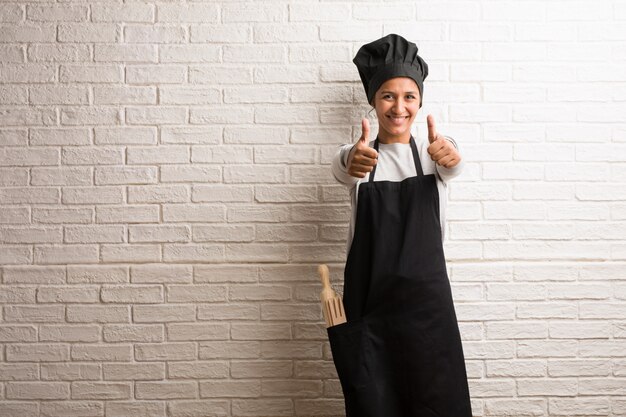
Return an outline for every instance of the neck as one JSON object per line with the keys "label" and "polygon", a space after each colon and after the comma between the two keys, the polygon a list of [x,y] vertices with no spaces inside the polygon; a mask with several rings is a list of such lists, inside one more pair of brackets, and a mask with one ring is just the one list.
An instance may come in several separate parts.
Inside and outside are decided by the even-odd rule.
{"label": "neck", "polygon": [[379,130],[378,135],[379,142],[385,144],[400,143],[409,144],[411,135],[410,131],[405,132],[399,135],[394,135],[382,130]]}

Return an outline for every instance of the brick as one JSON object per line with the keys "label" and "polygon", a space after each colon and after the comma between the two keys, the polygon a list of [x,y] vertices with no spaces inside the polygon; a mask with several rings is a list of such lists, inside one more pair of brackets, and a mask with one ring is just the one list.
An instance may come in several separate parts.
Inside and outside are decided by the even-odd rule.
{"label": "brick", "polygon": [[556,358],[575,357],[577,353],[577,343],[574,341],[565,341],[561,340],[557,341],[551,341],[534,340],[530,341],[518,341],[517,357],[521,358],[556,357]]}
{"label": "brick", "polygon": [[186,226],[180,226],[158,225],[153,226],[145,225],[138,225],[136,226],[129,226],[129,241],[133,243],[140,242],[187,242],[191,240],[191,230]]}
{"label": "brick", "polygon": [[65,283],[65,268],[61,266],[4,266],[4,283],[15,284],[61,284]]}
{"label": "brick", "polygon": [[126,323],[130,322],[129,306],[67,306],[67,322],[93,323]]}
{"label": "brick", "polygon": [[25,287],[12,286],[8,287],[3,287],[0,293],[0,304],[35,304],[35,293],[36,289],[31,287]]}
{"label": "brick", "polygon": [[162,325],[105,325],[102,332],[104,341],[109,342],[162,342],[164,339],[163,333],[164,333]]}
{"label": "brick", "polygon": [[96,266],[68,266],[67,269],[68,283],[113,283],[128,282],[128,267],[120,266],[112,266],[98,265]]}
{"label": "brick", "polygon": [[125,228],[122,226],[65,226],[65,243],[123,243],[125,240]]}
{"label": "brick", "polygon": [[93,208],[62,208],[58,209],[54,208],[33,208],[32,215],[33,222],[40,223],[62,224],[67,223],[91,223],[93,216]]}
{"label": "brick", "polygon": [[547,401],[544,399],[526,399],[522,400],[496,399],[488,399],[485,403],[485,415],[489,416],[504,415],[508,413],[513,413],[517,416],[534,416],[546,414],[547,406]]}
{"label": "brick", "polygon": [[198,265],[194,267],[194,282],[200,283],[205,282],[256,282],[258,279],[258,274],[257,267],[253,266],[227,265]]}
{"label": "brick", "polygon": [[259,410],[264,410],[265,413],[269,413],[273,416],[293,416],[295,411],[292,400],[290,399],[234,399],[232,405],[233,413],[237,415],[246,416],[259,416]]}
{"label": "brick", "polygon": [[219,416],[224,416],[228,415],[230,408],[230,403],[225,400],[200,400],[196,401],[176,401],[171,403],[168,408],[171,417],[179,417],[200,416],[204,414]]}
{"label": "brick", "polygon": [[139,45],[117,44],[94,44],[94,62],[123,62],[134,63],[157,62],[157,45]]}
{"label": "brick", "polygon": [[196,382],[187,381],[185,382],[137,382],[136,385],[135,391],[137,399],[174,399],[197,398],[198,387]]}
{"label": "brick", "polygon": [[18,264],[27,264],[32,263],[32,252],[30,247],[18,246],[14,246],[0,245],[0,263],[5,265]]}
{"label": "brick", "polygon": [[27,186],[29,181],[28,174],[28,169],[24,168],[0,168],[0,186]]}
{"label": "brick", "polygon": [[[611,334],[611,329],[608,323],[569,322],[561,321],[549,324],[550,338],[555,339],[596,339],[609,338]],[[580,346],[581,350],[581,356],[585,356],[582,352],[586,346],[584,344]],[[600,356],[600,351],[596,352],[596,356]],[[602,347],[601,343],[598,347]]]}
{"label": "brick", "polygon": [[[0,367],[0,378],[4,381],[19,381],[38,380],[39,376],[38,365],[36,364],[2,364]],[[0,407],[0,411],[2,411],[1,405]]]}
{"label": "brick", "polygon": [[553,377],[565,377],[570,376],[574,377],[589,376],[609,376],[611,373],[611,365],[609,360],[595,360],[586,359],[582,360],[578,359],[552,359],[548,361],[548,374]]}
{"label": "brick", "polygon": [[96,223],[154,223],[159,221],[159,207],[154,205],[127,205],[120,207],[96,207]]}
{"label": "brick", "polygon": [[62,200],[64,204],[119,204],[123,202],[124,198],[124,191],[122,187],[110,187],[103,186],[99,187],[67,187],[63,189],[63,193]]}
{"label": "brick", "polygon": [[148,127],[134,127],[126,126],[122,128],[110,127],[97,127],[94,129],[95,133],[95,143],[98,145],[121,145],[125,144],[132,145],[152,145],[156,144],[156,129]]}
{"label": "brick", "polygon": [[190,266],[178,265],[164,265],[156,264],[154,265],[140,265],[131,267],[131,281],[134,283],[191,283],[193,274],[192,268]]}
{"label": "brick", "polygon": [[94,303],[98,301],[98,287],[58,287],[60,286],[48,287],[42,286],[37,289],[37,301],[41,303]]}
{"label": "brick", "polygon": [[7,346],[6,351],[6,357],[8,362],[62,362],[70,360],[69,352],[70,346],[66,344],[50,344],[38,343],[36,344],[12,344]]}
{"label": "brick", "polygon": [[99,380],[101,376],[101,364],[84,364],[62,363],[51,363],[49,364],[41,363],[41,379],[46,380],[73,381],[76,380]]}
{"label": "brick", "polygon": [[155,402],[143,401],[139,402],[133,401],[131,402],[111,402],[107,403],[107,417],[125,417],[131,415],[135,417],[166,417],[166,403],[162,402]]}
{"label": "brick", "polygon": [[209,285],[203,285],[195,284],[193,285],[169,285],[167,289],[167,300],[169,303],[186,302],[197,302],[195,303],[227,301],[227,289],[225,286]]}
{"label": "brick", "polygon": [[33,342],[37,341],[37,332],[35,328],[31,326],[20,326],[2,325],[0,328],[0,341],[4,343],[7,342]]}
{"label": "brick", "polygon": [[88,325],[81,326],[61,325],[57,326],[51,325],[43,325],[39,327],[39,341],[46,341],[69,342],[97,342],[100,338],[100,329],[98,326]]}
{"label": "brick", "polygon": [[148,185],[144,186],[128,186],[128,203],[183,203],[189,201],[189,191],[187,186],[181,185],[172,186],[154,185]]}
{"label": "brick", "polygon": [[173,379],[208,379],[229,378],[229,362],[223,362],[211,361],[201,362],[196,361],[194,362],[173,362],[168,365],[168,378]]}
{"label": "brick", "polygon": [[208,226],[193,226],[193,242],[250,242],[254,240],[255,235],[254,228],[248,225],[212,225]]}
{"label": "brick", "polygon": [[130,384],[122,383],[94,382],[74,382],[71,387],[72,391],[72,399],[83,399],[106,400],[118,400],[129,399],[131,394],[131,388]]}
{"label": "brick", "polygon": [[[301,359],[322,359],[322,343],[316,344],[309,341],[301,342],[303,341],[274,342],[270,341],[261,342],[261,355],[263,358],[282,359],[294,358]],[[321,317],[318,321],[322,321]]]}
{"label": "brick", "polygon": [[160,170],[161,172],[161,182],[195,182],[193,183],[202,182],[220,182],[222,178],[221,169],[217,167],[189,166],[162,166]]}
{"label": "brick", "polygon": [[195,315],[195,307],[192,305],[178,305],[174,306],[162,305],[156,306],[133,306],[133,314],[134,322],[139,323],[153,323],[176,322],[185,322],[194,321]]}
{"label": "brick", "polygon": [[155,18],[155,9],[154,5],[144,4],[106,5],[101,5],[95,4],[92,8],[92,20],[96,22],[132,22],[153,23]]}
{"label": "brick", "polygon": [[161,26],[145,26],[125,25],[124,30],[124,39],[129,43],[157,43],[182,43],[185,39],[185,32],[184,27],[175,25]]}
{"label": "brick", "polygon": [[56,322],[62,322],[64,319],[64,310],[63,306],[6,306],[4,309],[4,321],[8,323],[14,322],[33,323]]}
{"label": "brick", "polygon": [[259,306],[251,304],[237,304],[229,303],[227,304],[213,304],[209,306],[198,306],[198,312],[197,316],[199,320],[260,320],[260,310]]}
{"label": "brick", "polygon": [[118,262],[135,263],[158,262],[161,258],[161,253],[159,245],[136,244],[132,245],[121,245],[101,245],[101,257],[103,262]]}
{"label": "brick", "polygon": [[21,402],[13,401],[9,402],[5,401],[6,402],[0,403],[0,413],[10,417],[14,416],[27,417],[39,417],[39,411],[38,404],[32,401],[28,402]]}
{"label": "brick", "polygon": [[486,375],[489,377],[541,377],[546,376],[547,365],[545,360],[489,360],[485,362],[486,364]]}
{"label": "brick", "polygon": [[45,146],[64,145],[87,145],[91,144],[91,135],[88,129],[73,129],[56,128],[54,129],[32,129],[30,135],[30,144],[33,145]]}
{"label": "brick", "polygon": [[548,325],[536,322],[522,322],[516,323],[502,322],[500,323],[487,323],[487,338],[495,340],[500,339],[543,339],[548,337]]}
{"label": "brick", "polygon": [[249,186],[240,186],[232,185],[228,186],[220,185],[194,185],[192,192],[192,201],[197,202],[218,202],[222,203],[231,202],[251,202],[253,199],[253,189]]}
{"label": "brick", "polygon": [[4,227],[0,232],[0,243],[60,243],[62,240],[62,231],[60,228],[44,227]]}
{"label": "brick", "polygon": [[556,415],[570,416],[579,415],[607,415],[609,412],[609,401],[606,399],[583,398],[579,399],[559,398],[550,399],[550,412]]}
{"label": "brick", "polygon": [[98,263],[98,249],[96,246],[82,245],[53,245],[49,246],[35,246],[34,259],[36,264],[66,264],[70,263],[74,264],[89,263]]}
{"label": "brick", "polygon": [[249,341],[242,342],[238,341],[213,341],[211,342],[199,342],[199,358],[207,360],[242,358],[260,358],[260,346],[259,342]]}
{"label": "brick", "polygon": [[[258,205],[254,206],[244,205],[234,205],[228,209],[228,222],[251,222],[258,223],[269,222],[273,223],[278,222],[287,222],[290,218],[289,207],[277,205]],[[302,221],[302,217],[292,219],[296,221]]]}
{"label": "brick", "polygon": [[6,398],[11,400],[18,399],[43,400],[68,399],[70,394],[69,384],[57,382],[10,382],[6,384]]}
{"label": "brick", "polygon": [[198,324],[169,324],[167,327],[167,332],[168,340],[175,341],[210,340],[226,340],[229,336],[229,325],[225,323],[223,324],[212,324],[200,323]]}
{"label": "brick", "polygon": [[264,360],[262,361],[231,361],[231,375],[235,378],[281,378],[290,377],[292,374],[292,361],[280,361]]}
{"label": "brick", "polygon": [[[192,147],[192,162],[211,163],[229,163],[236,164],[253,163],[253,151],[251,147],[233,146],[228,146],[224,145],[219,147],[205,146],[196,146]],[[238,165],[233,168],[238,169],[245,168],[244,166]]]}
{"label": "brick", "polygon": [[126,303],[131,304],[154,303],[159,303],[163,301],[162,287],[158,286],[103,286],[100,293],[101,300],[106,303]]}
{"label": "brick", "polygon": [[60,154],[58,149],[54,148],[26,148],[24,149],[8,147],[1,149],[0,157],[2,155],[1,166],[33,166],[58,165],[60,161]]}
{"label": "brick", "polygon": [[[269,265],[269,266],[260,266],[260,281],[265,282],[270,282],[277,281],[275,282],[288,281],[307,281],[309,276],[317,274],[317,268],[304,265],[278,265],[280,266]],[[331,268],[331,281],[339,278]]]}
{"label": "brick", "polygon": [[197,356],[197,351],[195,343],[157,343],[153,344],[135,344],[135,357],[137,361],[184,361],[195,360]]}
{"label": "brick", "polygon": [[163,220],[166,222],[218,222],[226,220],[226,208],[221,205],[199,204],[163,204]]}
{"label": "brick", "polygon": [[140,364],[103,364],[103,371],[104,379],[117,381],[122,380],[161,380],[165,378],[165,364],[159,363],[144,363]]}
{"label": "brick", "polygon": [[45,402],[41,404],[41,416],[44,417],[100,417],[104,415],[104,404],[98,402],[82,401],[65,401],[61,402]]}
{"label": "brick", "polygon": [[231,326],[231,338],[234,340],[280,340],[291,339],[291,330],[290,326],[279,323],[257,324],[253,324],[233,323]]}
{"label": "brick", "polygon": [[185,122],[187,118],[185,108],[173,107],[157,106],[159,107],[142,107],[138,108],[128,107],[126,110],[126,119],[129,124],[148,124],[152,123],[175,124],[181,124]]}
{"label": "brick", "polygon": [[157,171],[156,167],[113,167],[107,168],[104,167],[95,169],[95,185],[125,185],[130,183],[135,184],[151,184],[157,182]]}
{"label": "brick", "polygon": [[[160,65],[136,65],[128,67],[126,73],[127,83],[131,84],[145,84],[149,83],[170,84],[178,84],[184,82],[185,76],[185,67],[178,65],[168,65],[162,64]],[[156,109],[149,113],[141,112],[141,108],[135,108],[136,118],[141,116],[145,117],[151,115],[153,118],[158,116]],[[174,109],[174,116],[177,111],[173,108],[169,109]],[[135,120],[139,122],[139,117]],[[180,110],[178,115],[180,118]]]}
{"label": "brick", "polygon": [[106,361],[125,362],[129,362],[132,357],[132,345],[115,345],[93,344],[89,344],[87,345],[73,345],[71,349],[71,359],[77,361],[98,361],[102,362]]}
{"label": "brick", "polygon": [[251,397],[258,397],[261,391],[260,380],[241,381],[233,380],[227,380],[225,381],[204,381],[199,383],[200,393],[200,398],[213,398],[228,397],[232,398]]}
{"label": "brick", "polygon": [[187,245],[165,244],[163,250],[165,262],[220,262],[224,260],[224,248],[219,245],[197,245],[191,244]]}

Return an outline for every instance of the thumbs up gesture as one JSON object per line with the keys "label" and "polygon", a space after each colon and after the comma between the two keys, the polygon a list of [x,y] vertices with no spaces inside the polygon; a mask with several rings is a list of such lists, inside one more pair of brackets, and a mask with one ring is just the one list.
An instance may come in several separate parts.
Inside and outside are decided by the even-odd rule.
{"label": "thumbs up gesture", "polygon": [[435,121],[432,115],[427,115],[428,137],[430,144],[427,150],[431,157],[431,159],[439,165],[447,168],[451,168],[457,165],[461,161],[461,157],[455,146],[442,135],[436,132]]}
{"label": "thumbs up gesture", "polygon": [[378,152],[369,146],[369,137],[370,127],[368,119],[364,118],[362,121],[362,135],[350,151],[347,162],[348,174],[354,177],[363,178],[367,173],[372,171],[377,162]]}

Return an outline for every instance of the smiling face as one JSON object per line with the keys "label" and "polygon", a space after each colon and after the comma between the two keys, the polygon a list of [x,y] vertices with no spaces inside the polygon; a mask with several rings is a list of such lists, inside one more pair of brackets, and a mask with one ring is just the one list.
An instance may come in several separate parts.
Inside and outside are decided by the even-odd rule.
{"label": "smiling face", "polygon": [[419,90],[414,80],[407,77],[395,77],[384,82],[375,94],[372,104],[376,111],[379,124],[379,130],[378,135],[380,139],[381,143],[408,143],[410,138],[410,130],[415,117],[419,111],[421,99]]}

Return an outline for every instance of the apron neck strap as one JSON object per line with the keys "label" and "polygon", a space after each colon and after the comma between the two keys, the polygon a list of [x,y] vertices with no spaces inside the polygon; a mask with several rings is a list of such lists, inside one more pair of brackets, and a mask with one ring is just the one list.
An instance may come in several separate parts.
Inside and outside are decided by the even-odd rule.
{"label": "apron neck strap", "polygon": [[[410,137],[410,145],[412,152],[413,157],[417,176],[423,176],[423,172],[418,152],[416,144],[414,139],[412,135]],[[376,171],[377,165],[375,165],[369,176],[369,182],[374,182],[375,173]],[[379,145],[379,140],[378,135],[374,143],[374,148],[378,153]]]}

